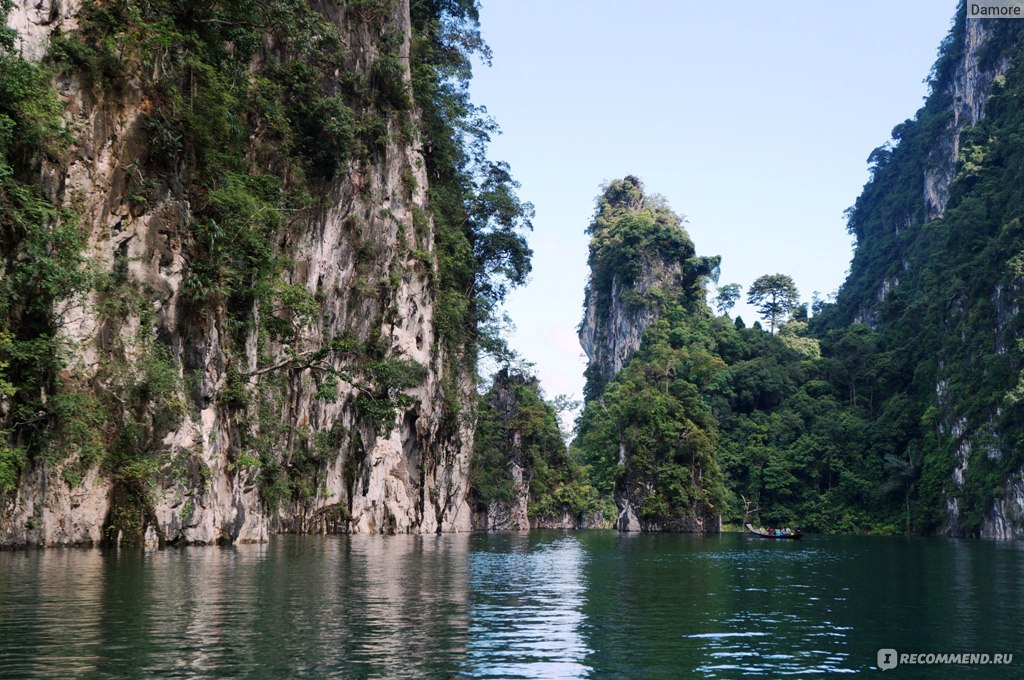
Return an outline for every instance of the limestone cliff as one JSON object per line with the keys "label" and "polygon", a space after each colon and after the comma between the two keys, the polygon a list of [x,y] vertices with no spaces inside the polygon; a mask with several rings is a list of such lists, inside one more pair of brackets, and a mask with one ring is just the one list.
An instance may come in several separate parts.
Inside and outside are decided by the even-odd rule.
{"label": "limestone cliff", "polygon": [[[452,355],[436,333],[438,290],[435,223],[428,202],[428,179],[409,62],[414,38],[409,1],[309,3],[308,15],[269,16],[263,37],[240,33],[206,36],[234,20],[218,16],[177,18],[220,62],[214,71],[193,54],[175,57],[176,44],[158,44],[158,17],[138,17],[130,3],[20,0],[7,17],[25,60],[50,63],[69,136],[65,153],[37,160],[36,171],[51,200],[76,215],[90,285],[51,306],[55,341],[66,353],[38,399],[49,433],[42,446],[19,434],[18,394],[6,396],[3,412],[24,452],[15,488],[0,495],[0,545],[72,545],[144,541],[176,544],[266,540],[270,532],[435,532],[468,530],[471,519],[466,497],[474,394],[472,366]],[[227,122],[245,130],[238,159],[223,160],[217,141],[198,151],[180,139],[223,113]],[[308,27],[313,38],[338,44],[324,82],[307,76],[320,62],[287,56],[304,50],[281,31],[284,21]],[[289,115],[289,148],[305,148],[307,182],[296,181],[297,166],[284,162],[286,141],[269,127]],[[276,95],[283,73],[326,88],[313,111],[302,90]],[[234,83],[253,85],[244,95],[216,86],[246,49],[248,57]],[[197,190],[197,178],[219,162],[229,168]],[[278,95],[286,111],[250,113]],[[166,72],[173,68],[186,75],[170,85]],[[173,116],[190,115],[189,126],[177,127]],[[265,252],[271,275],[256,268]],[[56,408],[74,398],[78,411]],[[171,156],[168,162],[153,160],[158,150]],[[341,164],[329,154],[350,152]],[[97,37],[116,47],[105,53]],[[305,199],[277,198],[305,192]]]}
{"label": "limestone cliff", "polygon": [[960,137],[965,128],[976,125],[984,117],[984,105],[995,81],[1008,71],[1014,52],[1011,32],[1003,22],[964,19],[964,8],[960,7],[954,28],[944,42],[931,77],[932,92],[927,104],[918,114],[918,120],[908,120],[894,128],[892,141],[875,150],[868,159],[874,176],[882,174],[885,181],[869,183],[858,202],[886,202],[885,211],[877,210],[878,226],[873,228],[871,216],[853,214],[849,229],[860,239],[869,238],[887,247],[856,249],[845,289],[865,287],[847,298],[856,297],[860,305],[854,314],[855,320],[873,326],[877,325],[879,308],[910,266],[909,245],[916,240],[916,227],[944,215],[960,155]]}
{"label": "limestone cliff", "polygon": [[[590,229],[590,277],[586,292],[584,318],[578,330],[581,343],[588,356],[586,402],[577,442],[617,505],[616,527],[621,531],[716,532],[720,526],[715,504],[720,475],[710,443],[714,436],[715,422],[697,395],[690,370],[705,360],[721,364],[690,340],[697,337],[689,327],[709,320],[704,282],[716,274],[719,258],[698,257],[681,220],[659,196],[646,196],[639,179],[631,176],[611,182],[600,199]],[[677,438],[687,441],[688,467],[679,467],[680,453],[672,449]],[[655,383],[672,375],[672,384],[643,396]],[[663,378],[655,382],[651,371],[661,371]],[[649,365],[656,352],[660,369]],[[658,328],[657,338],[646,334]]]}
{"label": "limestone cliff", "polygon": [[[701,275],[708,273],[717,266],[717,260],[703,262],[694,267],[694,247],[680,224],[661,224],[669,214],[660,196],[645,196],[642,183],[633,175],[611,182],[599,202],[595,221],[587,231],[592,237],[589,263],[591,271],[584,302],[584,317],[578,329],[580,342],[588,358],[586,396],[590,398],[598,395],[608,381],[617,374],[640,345],[643,332],[659,315],[663,299],[676,293],[686,295]],[[644,212],[659,216],[659,224],[669,236],[659,240],[654,235],[611,226],[624,217],[628,221]]]}
{"label": "limestone cliff", "polygon": [[871,153],[872,177],[850,213],[849,228],[858,240],[849,276],[839,294],[837,310],[844,323],[862,321],[878,332],[895,366],[906,366],[888,391],[905,395],[918,405],[919,435],[901,446],[909,461],[918,455],[922,494],[937,515],[936,528],[946,534],[1011,538],[1024,536],[1024,501],[1018,439],[1020,419],[1014,388],[1021,365],[1019,304],[1020,280],[1013,263],[1022,245],[1016,230],[1021,207],[1012,196],[1020,182],[1015,134],[1021,104],[1020,65],[1021,28],[1018,22],[967,20],[962,3],[952,30],[944,42],[930,78],[931,94],[915,118],[895,127],[892,141]]}
{"label": "limestone cliff", "polygon": [[601,526],[603,522],[594,489],[588,484],[586,472],[567,448],[560,432],[554,408],[542,398],[537,378],[504,367],[495,376],[490,388],[481,400],[471,469],[472,499],[476,507],[475,527],[486,530],[523,530],[534,528],[572,529]]}
{"label": "limestone cliff", "polygon": [[954,176],[960,154],[960,133],[967,127],[979,124],[984,114],[984,105],[997,78],[1005,74],[1010,65],[1013,51],[1006,46],[992,45],[998,39],[997,26],[993,21],[964,21],[962,34],[954,31],[953,38],[960,49],[950,52],[950,63],[943,66],[952,71],[943,81],[937,95],[950,102],[947,126],[936,140],[924,171],[924,189],[925,221],[942,217],[949,199],[949,188]]}
{"label": "limestone cliff", "polygon": [[599,302],[600,295],[588,288],[584,304],[584,318],[578,330],[580,343],[588,359],[588,384],[592,382],[598,390],[620,371],[632,355],[639,347],[643,332],[658,316],[657,309],[642,302],[637,304],[636,300],[643,300],[647,293],[664,285],[672,286],[682,273],[678,263],[653,263],[643,262],[641,275],[629,285],[614,276],[605,302]]}

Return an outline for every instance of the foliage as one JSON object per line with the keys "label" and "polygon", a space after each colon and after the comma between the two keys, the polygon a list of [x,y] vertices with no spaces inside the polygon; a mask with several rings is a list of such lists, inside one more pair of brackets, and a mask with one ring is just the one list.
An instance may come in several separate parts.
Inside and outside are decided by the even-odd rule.
{"label": "foliage", "polygon": [[726,315],[728,314],[742,295],[742,287],[736,283],[732,283],[719,286],[715,300],[715,306],[719,314]]}
{"label": "foliage", "polygon": [[680,519],[714,517],[725,508],[725,490],[716,455],[717,426],[703,394],[720,380],[726,365],[690,333],[700,333],[707,319],[694,320],[679,309],[647,328],[641,348],[606,388],[599,399],[589,403],[580,419],[578,443],[594,473],[593,483],[604,494],[629,499],[644,520],[668,526]]}
{"label": "foliage", "polygon": [[482,108],[472,104],[468,95],[474,54],[487,62],[491,54],[479,35],[479,12],[476,0],[427,0],[411,4],[413,38],[411,52],[412,92],[420,113],[431,209],[435,230],[439,293],[435,311],[435,327],[447,353],[472,369],[479,345],[488,343],[487,333],[509,288],[522,284],[529,275],[531,252],[522,233],[532,228],[533,206],[517,198],[518,183],[512,178],[507,165],[487,159],[487,144],[497,127]]}
{"label": "foliage", "polygon": [[799,293],[791,276],[779,274],[761,276],[752,283],[747,294],[747,302],[757,308],[763,319],[769,322],[772,334],[792,312],[799,300]]}
{"label": "foliage", "polygon": [[0,493],[7,493],[13,491],[17,486],[20,471],[25,463],[25,453],[23,449],[6,445],[0,446]]}
{"label": "foliage", "polygon": [[[94,272],[81,255],[85,240],[72,213],[54,207],[38,185],[40,159],[57,160],[64,146],[63,110],[51,84],[55,73],[78,78],[99,109],[133,91],[143,115],[129,142],[145,152],[123,169],[124,198],[136,214],[170,197],[189,209],[168,213],[165,229],[182,247],[186,264],[181,319],[215,319],[228,365],[220,402],[246,446],[232,454],[232,471],[259,470],[268,502],[290,498],[307,499],[316,493],[316,470],[327,467],[324,442],[292,423],[294,414],[282,407],[288,378],[313,381],[317,399],[334,400],[341,381],[353,386],[360,425],[386,436],[413,399],[408,390],[424,382],[425,367],[399,357],[380,339],[322,338],[315,332],[321,313],[317,293],[281,280],[289,261],[282,249],[292,227],[316,214],[329,182],[383,160],[392,142],[425,149],[429,209],[415,208],[416,260],[425,267],[438,292],[437,331],[455,369],[444,371],[452,416],[460,399],[457,381],[474,367],[477,348],[489,346],[488,326],[509,289],[526,281],[531,253],[522,234],[531,227],[532,206],[520,200],[507,165],[487,159],[486,143],[496,127],[468,98],[471,57],[489,54],[479,35],[475,1],[413,3],[412,82],[407,78],[400,31],[392,24],[399,6],[390,0],[358,0],[326,6],[299,0],[217,0],[201,5],[173,1],[85,0],[75,30],[54,38],[44,67],[24,61],[14,50],[16,34],[6,29],[0,37],[0,234],[7,257],[0,286],[0,389],[12,403],[8,446],[0,449],[0,489],[11,489],[26,462],[39,453],[68,458],[65,475],[72,482],[97,463],[116,481],[122,519],[138,518],[150,483],[172,455],[158,446],[167,428],[183,415],[186,372],[146,315],[153,314],[121,253],[112,272]],[[113,338],[127,316],[143,321],[137,345],[113,348],[94,376],[65,372],[54,309],[94,286]],[[349,54],[338,25],[375,41],[371,64]],[[411,200],[421,190],[412,166],[399,169]],[[359,438],[339,432],[330,444],[335,457]],[[385,284],[391,291],[401,283],[401,269],[392,269]],[[258,366],[247,373],[245,367],[255,337]]]}
{"label": "foliage", "polygon": [[[0,286],[0,391],[11,415],[2,434],[4,442],[0,447],[0,492],[12,490],[24,465],[53,437],[59,402],[46,396],[56,389],[56,376],[64,365],[64,347],[59,337],[54,305],[59,301],[70,301],[89,287],[92,275],[81,252],[85,240],[73,212],[55,207],[39,182],[39,166],[42,159],[58,160],[66,142],[61,106],[50,84],[51,73],[42,66],[24,60],[14,47],[15,34],[7,27],[0,34],[0,245],[5,255]],[[0,8],[5,18],[12,5],[6,1]]]}
{"label": "foliage", "polygon": [[[726,364],[712,354],[704,332],[712,316],[706,305],[705,285],[717,269],[717,258],[698,258],[680,219],[657,197],[645,197],[640,180],[631,176],[610,183],[598,201],[597,215],[587,231],[591,234],[590,256],[591,278],[587,294],[594,297],[600,315],[608,313],[614,287],[625,297],[633,296],[642,276],[647,290],[639,305],[655,310],[661,317],[645,331],[640,348],[618,374],[605,382],[588,370],[587,402],[579,421],[576,443],[591,471],[591,482],[602,495],[637,508],[643,521],[667,527],[681,525],[689,519],[713,517],[724,510],[725,490],[715,455],[717,433],[714,418],[702,393],[717,381]],[[664,285],[650,285],[650,281],[665,281]]]}
{"label": "foliage", "polygon": [[[793,321],[776,336],[754,329],[738,329],[732,324],[720,323],[715,332],[720,353],[730,361],[726,381],[712,400],[722,433],[722,464],[733,496],[750,498],[760,509],[760,516],[752,519],[771,525],[798,525],[817,531],[883,531],[891,506],[877,493],[882,483],[880,461],[885,457],[881,435],[870,427],[870,417],[879,410],[877,391],[881,379],[876,370],[849,370],[862,362],[876,368],[883,365],[862,352],[871,344],[858,328],[851,331],[860,342],[850,342],[849,337],[832,335],[819,348],[817,339],[806,336],[806,325]],[[852,373],[870,395],[869,399],[843,400],[850,388],[844,381]],[[728,518],[736,523],[742,519],[736,505]],[[890,416],[897,408],[894,402],[885,406]]]}
{"label": "foliage", "polygon": [[[593,303],[602,317],[608,318],[616,291],[626,312],[646,310],[663,313],[680,306],[698,314],[706,313],[705,283],[717,277],[719,258],[696,256],[694,246],[683,225],[684,219],[671,211],[662,197],[645,195],[641,181],[633,175],[607,184],[598,200],[594,219],[586,230],[591,236],[588,261],[591,271],[587,292],[587,305]],[[588,367],[585,397],[589,400],[598,396],[611,376],[598,374],[602,367],[595,364]]]}
{"label": "foliage", "polygon": [[363,388],[356,402],[357,411],[371,424],[376,436],[388,435],[393,429],[397,411],[406,408],[412,403],[412,398],[404,391],[420,384],[424,378],[425,370],[423,366],[412,361],[404,360],[381,360],[365,364],[362,369],[366,376],[366,382],[362,383]]}
{"label": "foliage", "polygon": [[[931,94],[915,118],[894,128],[892,143],[872,154],[872,177],[849,214],[848,226],[858,241],[850,273],[837,299],[811,325],[817,335],[836,338],[835,351],[851,355],[846,373],[834,372],[838,392],[851,406],[868,407],[877,474],[884,476],[879,487],[892,526],[921,532],[944,530],[950,519],[946,510],[955,498],[961,524],[951,530],[976,535],[993,504],[1024,464],[1019,443],[1024,440],[1024,415],[1014,395],[1024,357],[1016,342],[1022,325],[1013,300],[1019,292],[1018,265],[1024,246],[1021,158],[1024,151],[1018,132],[1024,121],[1020,105],[1024,92],[1019,25],[996,25],[979,53],[981,69],[1009,59],[1010,70],[993,81],[982,122],[959,132],[960,155],[946,201],[934,183],[922,191],[922,178],[936,176],[951,151],[951,114],[955,105],[954,70],[963,58],[966,23],[960,15],[942,48],[931,79]],[[954,482],[953,468],[960,466],[964,483]]]}
{"label": "foliage", "polygon": [[[604,465],[594,465],[598,488],[619,493],[639,456],[617,445],[638,431],[658,433],[639,446],[643,463],[663,448],[666,428],[689,423],[715,437],[714,456],[723,470],[730,496],[752,499],[763,523],[798,525],[818,531],[927,532],[944,528],[949,498],[956,497],[964,533],[976,535],[987,512],[1022,465],[1019,443],[1024,440],[1024,413],[1019,409],[1024,357],[1015,339],[1022,330],[1013,300],[1022,282],[1024,243],[1020,129],[1024,76],[1019,55],[1005,78],[996,80],[983,123],[960,134],[961,157],[942,216],[921,189],[921,177],[940,160],[934,155],[948,129],[952,70],[963,42],[962,16],[943,48],[932,79],[932,95],[915,120],[897,126],[894,141],[871,155],[872,177],[848,218],[858,242],[850,277],[833,305],[816,300],[814,320],[801,309],[774,335],[797,301],[795,286],[785,274],[762,277],[747,291],[750,303],[760,305],[770,333],[719,318],[707,324],[696,314],[667,314],[648,330],[641,348],[600,398],[590,401],[580,423],[580,445]],[[699,391],[713,417],[702,421],[663,406],[651,391],[658,380],[649,363],[660,323],[687,333],[679,349],[707,352],[725,363],[718,379]],[[1019,53],[1018,29],[999,27],[984,59]],[[675,479],[655,477],[648,463],[647,476],[634,495],[662,496]],[[962,488],[954,484],[952,470],[964,456]],[[622,411],[622,398],[642,394],[633,411]],[[739,507],[733,502],[725,518],[740,521]]]}
{"label": "foliage", "polygon": [[644,195],[642,182],[632,175],[608,184],[599,200],[595,217],[587,231],[591,238],[588,262],[592,271],[588,294],[596,296],[600,309],[607,309],[614,285],[626,289],[634,286],[647,269],[657,266],[670,270],[679,267],[678,286],[684,299],[692,299],[695,288],[717,268],[717,259],[696,258],[693,244],[683,226],[683,219],[668,209],[664,202]]}
{"label": "foliage", "polygon": [[[923,447],[905,449],[907,434],[934,422],[915,415],[906,389],[909,379],[879,334],[862,324],[828,329],[816,319],[814,329],[799,314],[776,334],[713,316],[704,304],[706,279],[696,278],[691,288],[658,298],[658,318],[645,330],[640,348],[599,393],[588,395],[575,442],[588,466],[592,483],[604,498],[615,497],[621,506],[627,501],[650,526],[684,526],[686,518],[722,516],[733,523],[742,520],[739,496],[750,499],[762,510],[754,521],[803,526],[811,530],[892,532],[922,528],[922,504],[917,499],[924,482],[921,475]],[[751,289],[754,301],[762,304],[773,331],[796,301],[793,279],[781,274],[760,279]],[[654,236],[662,229],[651,219],[642,227],[633,220],[634,230],[648,229],[622,243],[632,259],[668,266]],[[643,193],[622,182],[611,185],[608,197],[621,202],[623,214],[644,209]],[[608,232],[592,229],[601,257],[596,263],[615,261],[614,245],[607,241]],[[630,250],[632,243],[644,243],[641,251]]]}
{"label": "foliage", "polygon": [[558,517],[567,512],[577,518],[595,513],[600,508],[596,491],[587,481],[587,473],[572,451],[567,449],[558,426],[554,406],[543,400],[536,378],[504,368],[497,373],[490,389],[483,395],[479,406],[474,453],[471,464],[470,481],[476,501],[484,505],[494,502],[514,503],[520,490],[514,485],[512,467],[518,467],[521,471],[529,516],[538,518]]}

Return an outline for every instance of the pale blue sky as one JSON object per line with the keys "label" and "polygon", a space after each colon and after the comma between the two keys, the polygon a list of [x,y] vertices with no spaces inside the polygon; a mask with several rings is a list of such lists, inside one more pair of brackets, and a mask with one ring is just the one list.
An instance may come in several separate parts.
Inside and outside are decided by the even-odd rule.
{"label": "pale blue sky", "polygon": [[[664,194],[676,211],[685,215],[699,254],[722,255],[721,282],[747,285],[760,274],[780,272],[793,275],[806,301],[814,290],[830,293],[842,283],[851,258],[851,237],[846,233],[843,211],[853,203],[867,178],[866,159],[871,150],[887,140],[892,127],[915,114],[926,93],[925,79],[956,10],[956,0],[860,0],[856,2],[635,0],[482,0],[482,33],[494,52],[492,68],[477,68],[472,87],[475,102],[486,106],[504,132],[493,141],[491,157],[508,161],[522,186],[521,197],[534,203],[537,211],[530,242],[535,252],[532,282],[512,294],[506,307],[517,327],[510,344],[534,364],[547,394],[581,394],[585,361],[576,338],[586,278],[587,227],[601,182],[632,173],[643,179],[648,191]],[[757,316],[743,304],[737,308],[749,325]]]}

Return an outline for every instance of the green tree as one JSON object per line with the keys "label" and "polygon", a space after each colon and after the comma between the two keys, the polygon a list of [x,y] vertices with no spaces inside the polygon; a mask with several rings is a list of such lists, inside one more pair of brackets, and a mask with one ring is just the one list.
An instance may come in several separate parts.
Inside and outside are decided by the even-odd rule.
{"label": "green tree", "polygon": [[726,490],[717,459],[717,431],[715,419],[703,395],[712,393],[724,378],[725,362],[704,348],[697,338],[707,330],[684,310],[679,308],[647,329],[640,349],[606,387],[598,399],[589,400],[580,420],[577,444],[591,469],[592,483],[604,496],[614,496],[619,505],[631,504],[644,525],[673,529],[692,527],[695,520],[706,526],[725,510]]}
{"label": "green tree", "polygon": [[755,306],[761,315],[770,325],[770,331],[773,335],[775,330],[790,313],[799,301],[799,292],[791,276],[780,274],[764,275],[755,280],[748,291],[747,298],[748,303]]}
{"label": "green tree", "polygon": [[[480,399],[470,476],[473,499],[483,507],[493,502],[514,503],[518,493],[528,493],[528,515],[535,518],[556,517],[568,512],[579,520],[599,509],[598,495],[587,479],[587,471],[576,458],[577,452],[566,448],[557,420],[557,407],[543,399],[537,378],[518,369],[502,368],[495,376],[491,387]],[[517,488],[512,468],[520,470],[524,488]]]}
{"label": "green tree", "polygon": [[[533,205],[518,198],[519,184],[513,179],[508,164],[492,161],[487,154],[489,140],[498,130],[496,123],[471,101],[469,89],[474,59],[489,65],[491,52],[479,34],[479,3],[475,0],[428,0],[410,4],[413,35],[410,58],[413,100],[417,104],[429,185],[430,209],[434,222],[439,292],[435,315],[437,336],[451,354],[472,366],[479,348],[488,353],[500,353],[502,342],[492,331],[500,328],[500,305],[509,290],[525,282],[530,272],[532,254],[524,234],[532,229]],[[419,219],[425,234],[430,228],[425,215]],[[365,3],[387,7],[389,3]]]}
{"label": "green tree", "polygon": [[886,478],[879,490],[883,494],[902,495],[906,514],[905,519],[906,533],[911,534],[911,510],[910,503],[914,485],[920,476],[922,460],[921,451],[914,449],[908,449],[903,457],[890,454],[886,455],[884,467]]}
{"label": "green tree", "polygon": [[731,283],[719,287],[715,300],[715,306],[719,313],[726,316],[734,306],[742,294],[742,287],[736,283]]}

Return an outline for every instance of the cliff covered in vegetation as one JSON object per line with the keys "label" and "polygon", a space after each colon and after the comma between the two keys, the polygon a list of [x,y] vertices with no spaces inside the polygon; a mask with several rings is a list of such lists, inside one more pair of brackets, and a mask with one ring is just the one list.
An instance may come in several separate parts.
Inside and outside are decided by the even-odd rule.
{"label": "cliff covered in vegetation", "polygon": [[595,486],[618,500],[621,528],[701,528],[698,518],[719,512],[736,524],[753,508],[767,524],[799,524],[818,531],[934,533],[1005,538],[1024,537],[1024,439],[1022,322],[1019,303],[1024,247],[1020,129],[1024,121],[1024,60],[1019,22],[966,21],[962,6],[930,77],[931,93],[921,111],[893,130],[893,139],[870,154],[871,178],[847,216],[857,243],[850,274],[834,303],[791,309],[796,292],[787,276],[766,274],[748,290],[748,302],[761,305],[770,331],[725,316],[738,295],[738,286],[722,286],[719,296],[721,317],[712,317],[703,302],[712,268],[693,258],[693,245],[628,188],[638,184],[631,178],[613,183],[601,201],[592,232],[590,284],[581,338],[589,356],[587,404],[576,441],[591,466]]}
{"label": "cliff covered in vegetation", "polygon": [[478,508],[477,528],[489,530],[522,530],[532,528],[580,528],[597,526],[603,522],[599,497],[588,481],[587,471],[567,447],[562,437],[554,407],[543,399],[537,379],[511,368],[503,368],[495,376],[489,390],[484,394],[478,413],[474,454],[471,464],[472,497]]}
{"label": "cliff covered in vegetation", "polygon": [[0,447],[0,544],[193,543],[263,540],[272,531],[437,532],[470,528],[467,475],[472,444],[476,354],[493,307],[529,272],[529,252],[519,230],[529,227],[530,207],[520,202],[507,168],[483,155],[492,125],[467,99],[471,53],[482,53],[475,3],[390,0],[177,3],[88,0],[41,4],[25,1],[3,5],[8,26],[0,45],[0,164],[3,268],[0,302],[3,443]]}
{"label": "cliff covered in vegetation", "polygon": [[796,307],[796,285],[784,274],[764,275],[748,289],[748,301],[764,311],[768,330],[727,316],[740,286],[719,287],[717,317],[706,302],[719,259],[698,256],[679,216],[631,175],[606,185],[589,228],[591,269],[579,337],[590,361],[575,441],[567,448],[535,378],[506,367],[482,397],[475,386],[479,352],[508,356],[493,323],[501,301],[530,274],[530,253],[523,236],[532,215],[507,167],[485,155],[493,124],[467,97],[473,54],[486,60],[474,0],[375,0],[187,3],[84,0],[42,4],[7,0],[0,57],[0,545],[174,544],[264,540],[270,532],[430,532],[614,523],[621,530],[712,532],[756,507],[761,521],[825,531],[910,532],[1007,538],[1024,536],[1024,350],[1019,302],[1024,272],[1022,145],[1024,70],[1019,22],[967,21],[962,8],[933,70],[926,104],[869,157],[871,178],[849,214],[849,230],[858,240],[849,276],[835,303]]}
{"label": "cliff covered in vegetation", "polygon": [[1020,377],[1024,362],[1020,341],[1023,321],[1019,304],[1024,246],[1021,159],[1024,148],[1018,134],[1024,119],[1024,60],[1020,22],[965,20],[963,6],[931,74],[931,95],[916,117],[894,128],[892,141],[871,153],[872,177],[849,214],[849,229],[858,239],[850,274],[834,307],[815,324],[821,334],[835,334],[841,326],[862,321],[861,334],[873,349],[863,357],[861,394],[873,399],[872,420],[881,424],[889,412],[904,424],[892,436],[892,454],[906,477],[908,521],[915,530],[1005,538],[1024,537],[1024,415],[1020,402]]}
{"label": "cliff covered in vegetation", "polygon": [[617,509],[616,527],[623,531],[654,530],[717,531],[724,500],[724,488],[715,455],[716,426],[702,392],[718,378],[724,366],[701,338],[712,317],[705,301],[705,282],[716,274],[719,259],[698,257],[680,218],[658,197],[645,196],[639,179],[629,176],[610,183],[599,200],[593,224],[589,227],[591,274],[586,293],[585,316],[578,333],[589,358],[585,408],[580,418],[576,445],[589,466],[594,486],[606,497],[614,497]]}

